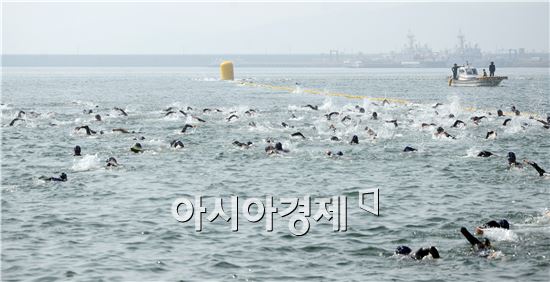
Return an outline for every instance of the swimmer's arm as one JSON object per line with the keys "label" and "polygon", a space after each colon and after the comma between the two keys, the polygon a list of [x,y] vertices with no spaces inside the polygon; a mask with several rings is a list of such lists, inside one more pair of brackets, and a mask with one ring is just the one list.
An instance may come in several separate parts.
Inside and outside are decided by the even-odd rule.
{"label": "swimmer's arm", "polygon": [[524,160],[524,162],[530,165],[538,172],[540,176],[543,176],[546,171],[539,166],[538,165],[537,163],[526,160]]}
{"label": "swimmer's arm", "polygon": [[482,246],[482,243],[476,238],[464,227],[462,227],[460,231],[461,231],[462,235],[468,240],[471,245],[478,246]]}

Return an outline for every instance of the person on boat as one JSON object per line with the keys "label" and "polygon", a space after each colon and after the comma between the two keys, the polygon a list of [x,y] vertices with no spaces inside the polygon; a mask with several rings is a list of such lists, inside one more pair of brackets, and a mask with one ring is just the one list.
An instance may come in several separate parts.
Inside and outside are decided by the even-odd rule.
{"label": "person on boat", "polygon": [[485,69],[483,69],[483,77],[487,77],[487,74]]}
{"label": "person on boat", "polygon": [[494,64],[494,62],[491,62],[489,67],[490,77],[494,77],[494,75],[496,68]]}
{"label": "person on boat", "polygon": [[458,77],[458,68],[459,68],[457,64],[455,63],[452,68],[453,78],[453,79],[457,79]]}

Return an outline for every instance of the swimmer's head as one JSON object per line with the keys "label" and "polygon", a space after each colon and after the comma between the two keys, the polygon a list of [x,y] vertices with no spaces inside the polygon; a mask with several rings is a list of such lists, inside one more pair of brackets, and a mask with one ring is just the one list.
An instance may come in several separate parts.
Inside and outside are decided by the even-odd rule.
{"label": "swimmer's head", "polygon": [[442,127],[438,127],[437,129],[437,133],[441,133],[445,131],[444,130]]}
{"label": "swimmer's head", "polygon": [[398,246],[395,251],[395,254],[402,255],[409,255],[412,251],[409,247],[405,246]]}
{"label": "swimmer's head", "polygon": [[516,161],[516,157],[515,153],[511,152],[509,152],[508,155],[508,160],[509,164],[517,162]]}
{"label": "swimmer's head", "polygon": [[283,150],[282,143],[278,142],[277,142],[275,146],[275,149],[279,151],[282,151]]}
{"label": "swimmer's head", "polygon": [[60,178],[61,179],[64,181],[68,180],[67,179],[67,177],[66,173],[62,172],[64,173],[61,173]]}
{"label": "swimmer's head", "polygon": [[505,219],[503,219],[498,222],[501,228],[508,229],[509,229],[509,222]]}
{"label": "swimmer's head", "polygon": [[74,152],[74,156],[81,156],[81,147],[77,145],[76,147],[75,145]]}
{"label": "swimmer's head", "polygon": [[489,239],[488,238],[484,238],[482,244],[483,242],[483,245],[487,248],[491,247],[491,244]]}
{"label": "swimmer's head", "polygon": [[142,151],[142,147],[140,143],[136,143],[135,145],[130,148],[131,151],[135,153],[138,153]]}

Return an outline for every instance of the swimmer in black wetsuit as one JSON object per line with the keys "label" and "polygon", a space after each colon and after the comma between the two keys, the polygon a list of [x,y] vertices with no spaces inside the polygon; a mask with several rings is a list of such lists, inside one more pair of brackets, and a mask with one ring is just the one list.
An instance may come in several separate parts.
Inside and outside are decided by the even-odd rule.
{"label": "swimmer in black wetsuit", "polygon": [[306,138],[301,132],[296,132],[292,134],[291,133],[291,137],[299,137],[303,139],[307,139]]}
{"label": "swimmer in black wetsuit", "polygon": [[459,126],[459,125],[466,126],[466,125],[463,121],[459,120],[456,120],[452,126],[450,126],[455,128]]}
{"label": "swimmer in black wetsuit", "polygon": [[248,149],[253,143],[249,141],[246,143],[245,143],[238,141],[234,141],[233,144],[239,147]]}
{"label": "swimmer in black wetsuit", "polygon": [[373,112],[372,115],[371,119],[376,120],[378,119],[378,115],[377,112]]}
{"label": "swimmer in black wetsuit", "polygon": [[442,136],[449,138],[456,139],[455,137],[451,135],[446,132],[445,131],[442,127],[438,127],[437,132],[436,131],[435,136],[439,137]]}
{"label": "swimmer in black wetsuit", "polygon": [[498,109],[497,111],[497,115],[500,117],[505,115],[504,114],[502,110],[500,109]]}
{"label": "swimmer in black wetsuit", "polygon": [[406,146],[403,151],[404,152],[411,152],[416,151],[418,150],[414,148],[409,146]]}
{"label": "swimmer in black wetsuit", "polygon": [[47,181],[63,182],[67,181],[67,176],[64,172],[60,174],[59,178],[55,177],[50,177],[42,176],[38,178],[45,181]]}
{"label": "swimmer in black wetsuit", "polygon": [[491,228],[500,228],[508,230],[510,226],[508,221],[506,219],[502,219],[498,221],[492,220],[486,223],[481,226],[476,227],[475,232],[475,233],[479,235],[483,234],[484,230],[484,229]]}
{"label": "swimmer in black wetsuit", "polygon": [[480,157],[489,157],[493,155],[494,154],[488,151],[482,151],[480,152],[479,152],[477,156]]}
{"label": "swimmer in black wetsuit", "polygon": [[140,143],[135,143],[134,146],[131,147],[130,150],[135,153],[139,153],[143,151],[142,146]]}
{"label": "swimmer in black wetsuit", "polygon": [[97,132],[90,129],[89,126],[85,125],[84,126],[80,126],[75,128],[76,131],[79,131],[80,129],[84,129],[86,130],[86,134],[89,135],[96,134]]}
{"label": "swimmer in black wetsuit", "polygon": [[114,157],[110,157],[110,158],[106,160],[106,166],[109,167],[116,167],[118,166],[118,162],[117,161]]}
{"label": "swimmer in black wetsuit", "polygon": [[229,122],[234,118],[239,119],[239,117],[237,115],[233,114],[231,115],[227,118],[225,119]]}
{"label": "swimmer in black wetsuit", "polygon": [[511,120],[511,118],[509,118],[505,119],[505,121],[503,122],[503,126],[507,126],[507,125]]}
{"label": "swimmer in black wetsuit", "polygon": [[176,148],[184,148],[184,145],[182,141],[178,140],[174,140],[170,142],[171,147],[178,149]]}
{"label": "swimmer in black wetsuit", "polygon": [[488,131],[486,135],[485,139],[490,139],[488,138],[495,139],[497,135],[497,133],[495,131]]}
{"label": "swimmer in black wetsuit", "polygon": [[486,116],[482,116],[478,117],[479,116],[474,116],[470,118],[474,123],[474,124],[478,125],[480,121],[484,118],[486,118]]}
{"label": "swimmer in black wetsuit", "polygon": [[483,242],[482,242],[472,235],[465,227],[461,227],[460,231],[461,231],[462,235],[466,238],[471,245],[477,248],[477,251],[480,251],[479,255],[482,256],[487,256],[486,252],[483,252],[491,248],[491,243],[486,237]]}
{"label": "swimmer in black wetsuit", "polygon": [[409,256],[414,259],[417,260],[421,260],[425,257],[429,255],[431,255],[433,259],[437,259],[441,257],[440,256],[438,251],[433,245],[429,248],[421,248],[415,252],[413,254],[411,249],[407,246],[398,246],[394,252],[396,255]]}
{"label": "swimmer in black wetsuit", "polygon": [[358,136],[356,135],[354,135],[351,140],[350,143],[352,145],[357,144],[359,143]]}
{"label": "swimmer in black wetsuit", "polygon": [[123,109],[116,107],[114,107],[114,111],[115,110],[119,111],[120,114],[124,116],[128,116],[128,115]]}
{"label": "swimmer in black wetsuit", "polygon": [[325,117],[328,119],[326,120],[331,120],[332,116],[337,115],[339,115],[339,112],[332,112],[330,113],[325,115]]}
{"label": "swimmer in black wetsuit", "polygon": [[195,128],[195,126],[187,124],[186,123],[181,131],[181,133],[185,133],[186,132],[188,128]]}
{"label": "swimmer in black wetsuit", "polygon": [[313,110],[318,110],[318,106],[314,106],[309,104],[302,107],[307,107]]}
{"label": "swimmer in black wetsuit", "polygon": [[343,156],[343,153],[340,151],[339,151],[335,153],[331,152],[333,151],[327,150],[326,153],[326,155],[330,157],[334,157]]}

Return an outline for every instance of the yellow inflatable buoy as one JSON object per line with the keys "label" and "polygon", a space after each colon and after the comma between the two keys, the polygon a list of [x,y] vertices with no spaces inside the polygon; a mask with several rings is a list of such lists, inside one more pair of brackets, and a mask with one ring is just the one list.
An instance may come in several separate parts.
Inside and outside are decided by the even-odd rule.
{"label": "yellow inflatable buoy", "polygon": [[234,80],[234,76],[233,63],[230,61],[225,61],[220,64],[221,81],[222,80]]}

